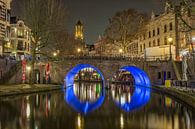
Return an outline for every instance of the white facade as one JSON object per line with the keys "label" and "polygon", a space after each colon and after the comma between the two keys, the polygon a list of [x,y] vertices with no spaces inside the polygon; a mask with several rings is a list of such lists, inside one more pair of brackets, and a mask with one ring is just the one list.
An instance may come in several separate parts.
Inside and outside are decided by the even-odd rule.
{"label": "white facade", "polygon": [[[182,21],[181,21],[179,17],[176,17],[175,9],[176,7],[171,7],[173,6],[169,3],[166,3],[165,9],[164,13],[158,16],[157,16],[152,12],[151,18],[149,22],[146,26],[146,32],[142,33],[139,37],[138,42],[138,50],[139,56],[145,56],[145,49],[153,47],[154,49],[152,50],[157,51],[159,50],[154,48],[162,47],[166,47],[168,44],[169,46],[172,45],[176,48],[174,53],[175,53],[175,59],[178,52],[180,57],[181,56],[181,52],[185,49],[189,50],[190,42],[190,33],[183,32],[183,29],[186,28]],[[190,23],[190,17],[189,19],[187,10],[185,10],[184,6],[180,5],[179,7],[178,5],[179,10],[182,15],[183,19],[189,23]],[[171,38],[172,40],[171,42],[167,39]],[[165,53],[162,53],[162,56],[168,56],[163,54]]]}

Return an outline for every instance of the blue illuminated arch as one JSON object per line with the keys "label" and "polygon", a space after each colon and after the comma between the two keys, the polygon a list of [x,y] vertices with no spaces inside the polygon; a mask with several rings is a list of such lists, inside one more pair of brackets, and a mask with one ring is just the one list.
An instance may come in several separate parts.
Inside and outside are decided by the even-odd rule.
{"label": "blue illuminated arch", "polygon": [[124,67],[123,67],[119,70],[124,70],[130,72],[134,78],[135,82],[135,85],[142,86],[150,87],[150,80],[147,74],[141,69],[137,67],[133,66],[126,66]]}
{"label": "blue illuminated arch", "polygon": [[89,64],[79,64],[77,65],[72,69],[69,71],[65,78],[66,83],[66,87],[71,86],[73,86],[74,82],[74,78],[77,73],[81,70],[85,68],[91,68],[97,71],[100,75],[103,81],[104,84],[104,79],[103,75],[100,70],[93,66]]}
{"label": "blue illuminated arch", "polygon": [[121,102],[116,102],[115,100],[116,105],[119,107],[123,110],[127,112],[129,112],[136,109],[140,108],[146,104],[147,104],[150,99],[150,88],[143,87],[137,86],[135,86],[135,89],[132,96],[131,97],[131,102],[127,102],[123,104],[119,103]]}
{"label": "blue illuminated arch", "polygon": [[104,88],[102,89],[100,97],[94,102],[80,102],[80,101],[74,93],[73,87],[67,87],[64,99],[65,99],[68,104],[74,109],[78,112],[84,114],[86,114],[92,111],[93,111],[98,108],[103,104],[105,97],[105,92]]}
{"label": "blue illuminated arch", "polygon": [[[74,68],[69,71],[65,78],[66,84],[66,91],[64,98],[69,105],[74,109],[80,113],[86,114],[100,107],[103,103],[105,98],[104,79],[103,75],[100,70],[99,70],[95,67],[89,64],[79,64],[74,67]],[[103,88],[101,94],[101,96],[94,102],[80,102],[80,101],[74,93],[73,86],[74,82],[74,78],[77,73],[84,68],[91,68],[97,71],[100,75],[103,81]]]}

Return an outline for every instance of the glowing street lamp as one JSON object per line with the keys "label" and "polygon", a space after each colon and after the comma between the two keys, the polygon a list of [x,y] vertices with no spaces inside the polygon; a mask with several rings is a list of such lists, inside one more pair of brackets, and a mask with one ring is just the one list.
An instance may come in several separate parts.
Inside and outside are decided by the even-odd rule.
{"label": "glowing street lamp", "polygon": [[169,43],[172,43],[173,39],[172,37],[169,37],[168,40]]}
{"label": "glowing street lamp", "polygon": [[80,47],[79,49],[78,47],[77,52],[80,53],[81,51]]}
{"label": "glowing street lamp", "polygon": [[172,60],[172,56],[171,47],[173,40],[173,38],[171,37],[168,38],[169,46],[170,58],[168,59]]}
{"label": "glowing street lamp", "polygon": [[56,57],[57,55],[56,51],[55,53],[54,51],[53,56]]}
{"label": "glowing street lamp", "polygon": [[26,68],[28,72],[32,69],[30,68],[32,67],[28,66]]}
{"label": "glowing street lamp", "polygon": [[119,49],[119,53],[122,54],[123,53],[123,49]]}

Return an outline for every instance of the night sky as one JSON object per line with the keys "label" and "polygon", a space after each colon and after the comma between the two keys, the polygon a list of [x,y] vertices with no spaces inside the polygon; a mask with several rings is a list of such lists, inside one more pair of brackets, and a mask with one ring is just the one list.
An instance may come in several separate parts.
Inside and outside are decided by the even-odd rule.
{"label": "night sky", "polygon": [[[133,8],[141,12],[147,13],[149,14],[153,11],[158,14],[163,11],[164,7],[163,9],[164,2],[161,2],[164,0],[64,0],[65,7],[67,8],[68,15],[67,28],[70,32],[74,32],[74,26],[78,20],[80,20],[84,23],[85,35],[85,40],[88,44],[92,44],[98,39],[99,35],[102,35],[105,29],[108,24],[108,19],[113,16],[116,12],[124,9]],[[13,0],[12,7],[12,15],[15,15],[20,16],[20,2],[23,0]]]}

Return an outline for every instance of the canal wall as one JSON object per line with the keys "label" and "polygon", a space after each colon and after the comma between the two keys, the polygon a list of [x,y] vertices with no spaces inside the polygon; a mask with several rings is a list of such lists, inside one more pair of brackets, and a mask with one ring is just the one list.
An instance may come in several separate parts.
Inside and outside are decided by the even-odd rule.
{"label": "canal wall", "polygon": [[191,109],[195,111],[195,95],[192,94],[194,93],[190,94],[188,92],[180,91],[177,89],[171,88],[173,87],[167,88],[163,86],[153,86],[151,87],[154,91],[155,90],[159,92],[170,96],[182,103],[186,105],[191,108]]}
{"label": "canal wall", "polygon": [[37,93],[35,94],[42,92],[46,92],[51,91],[58,90],[62,89],[62,86],[60,85],[43,85],[45,84],[37,85],[31,85],[25,84],[21,84],[19,85],[0,85],[0,97],[6,97],[20,95],[24,94],[28,94]]}

